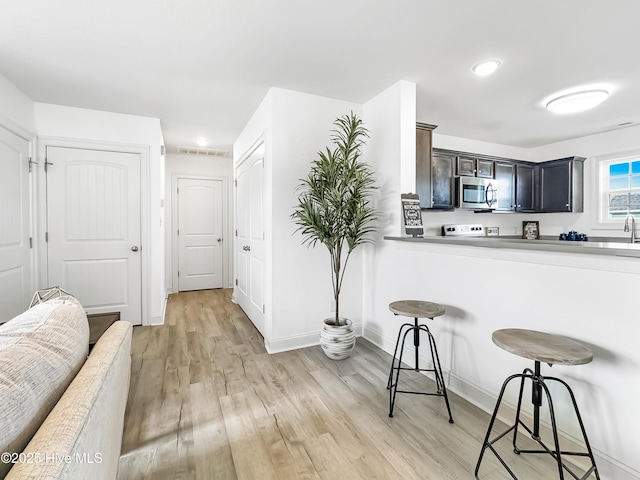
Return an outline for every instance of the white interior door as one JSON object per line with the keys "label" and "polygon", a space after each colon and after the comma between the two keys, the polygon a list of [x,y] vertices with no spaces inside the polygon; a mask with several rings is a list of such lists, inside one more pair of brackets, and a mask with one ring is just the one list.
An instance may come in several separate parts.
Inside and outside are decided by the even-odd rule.
{"label": "white interior door", "polygon": [[28,308],[33,291],[30,243],[30,216],[28,163],[29,159],[29,145],[27,141],[0,127],[0,323],[7,321]]}
{"label": "white interior door", "polygon": [[141,324],[141,269],[140,154],[48,146],[46,150],[47,218],[47,280],[49,286],[59,285],[77,298],[88,313],[120,312],[121,319],[137,324]]}
{"label": "white interior door", "polygon": [[255,150],[239,167],[237,171],[236,211],[237,231],[235,246],[237,274],[237,285],[235,289],[235,299],[264,337],[265,335],[264,306],[264,242],[263,207],[263,189],[264,151],[262,147]]}
{"label": "white interior door", "polygon": [[223,240],[222,199],[222,180],[179,178],[177,191],[178,209],[178,290],[183,291],[221,288],[223,284],[222,277],[222,244]]}

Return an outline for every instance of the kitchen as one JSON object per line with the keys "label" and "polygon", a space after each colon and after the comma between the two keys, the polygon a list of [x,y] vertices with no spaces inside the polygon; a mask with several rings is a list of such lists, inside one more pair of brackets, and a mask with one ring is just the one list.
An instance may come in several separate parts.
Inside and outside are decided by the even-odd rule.
{"label": "kitchen", "polygon": [[[492,410],[502,381],[509,375],[530,365],[527,360],[511,355],[496,347],[491,340],[491,332],[504,328],[527,328],[565,335],[585,344],[594,352],[594,362],[580,367],[554,366],[549,374],[563,378],[571,384],[578,401],[603,478],[638,479],[636,453],[640,445],[628,426],[640,424],[635,405],[637,370],[640,365],[637,344],[640,332],[632,302],[640,285],[640,261],[626,256],[588,254],[576,249],[596,249],[597,237],[615,237],[621,249],[633,249],[633,257],[638,253],[620,224],[613,230],[600,230],[597,219],[599,161],[613,157],[611,144],[622,155],[637,149],[633,129],[620,130],[527,150],[439,135],[436,128],[432,137],[434,151],[445,150],[472,152],[495,157],[523,159],[534,162],[577,156],[584,157],[584,212],[560,213],[478,213],[462,209],[434,209],[422,211],[425,239],[399,238],[402,229],[399,202],[383,202],[386,214],[395,220],[382,232],[386,239],[375,247],[373,278],[364,288],[374,293],[370,308],[363,313],[370,321],[365,324],[365,334],[388,351],[393,349],[395,325],[390,325],[383,312],[389,302],[399,298],[424,298],[446,306],[447,322],[434,322],[432,329],[437,339],[443,367],[451,389],[488,411]],[[468,239],[442,236],[442,226],[450,224],[498,227],[500,236]],[[412,188],[409,170],[415,170],[415,160],[406,156],[399,171],[378,163],[382,175],[395,177],[397,199]],[[521,239],[523,221],[538,221],[543,243]],[[572,230],[587,234],[589,242],[558,241],[559,235]],[[580,438],[573,426],[564,430],[565,437]],[[397,282],[398,272],[402,272],[402,282]],[[487,243],[501,248],[484,248]],[[562,414],[569,412],[565,404]]]}

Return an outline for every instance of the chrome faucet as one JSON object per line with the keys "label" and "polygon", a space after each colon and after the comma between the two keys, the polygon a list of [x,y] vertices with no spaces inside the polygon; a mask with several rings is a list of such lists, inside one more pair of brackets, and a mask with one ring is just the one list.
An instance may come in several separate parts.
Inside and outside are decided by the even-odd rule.
{"label": "chrome faucet", "polygon": [[[636,237],[636,230],[635,219],[634,215],[630,214],[628,214],[625,219],[624,227],[623,231],[625,232],[629,232],[631,233],[630,240],[631,243],[635,243],[637,242]],[[631,228],[629,225],[629,218],[631,218]]]}

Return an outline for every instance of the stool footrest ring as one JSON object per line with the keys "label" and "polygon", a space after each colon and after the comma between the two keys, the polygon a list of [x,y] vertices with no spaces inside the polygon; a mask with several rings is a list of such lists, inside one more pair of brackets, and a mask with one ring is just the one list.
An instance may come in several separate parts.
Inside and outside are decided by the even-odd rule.
{"label": "stool footrest ring", "polygon": [[[567,383],[560,379],[553,377],[543,377],[540,373],[540,362],[535,361],[535,372],[527,368],[520,374],[514,374],[507,378],[503,384],[492,416],[487,431],[475,470],[475,478],[479,479],[478,474],[484,454],[487,449],[491,450],[496,457],[514,480],[518,480],[516,476],[493,446],[497,442],[513,431],[513,450],[515,454],[527,453],[540,454],[548,454],[553,457],[557,464],[559,480],[564,480],[564,470],[577,480],[585,480],[594,473],[598,480],[600,478],[577,404],[573,392]],[[546,383],[548,381],[555,381],[563,385],[569,393],[579,425],[581,429],[586,450],[585,452],[561,451],[552,398]],[[493,426],[506,388],[511,381],[519,378],[521,382],[515,420],[512,426],[492,439],[490,439]],[[549,448],[542,440],[539,435],[539,410],[541,403],[542,390],[545,393],[548,405],[554,442],[554,449]],[[520,418],[525,379],[531,379],[534,405],[533,429],[529,428]],[[562,456],[571,456],[588,457],[592,464],[583,475],[579,476],[562,461]],[[520,425],[543,449],[542,450],[520,449],[517,446],[518,429]]]}
{"label": "stool footrest ring", "polygon": [[[393,417],[393,412],[397,393],[402,393],[444,397],[449,417],[449,422],[454,424],[448,399],[443,376],[436,345],[435,340],[427,325],[418,323],[418,318],[414,318],[414,324],[405,323],[400,328],[393,355],[392,362],[387,384],[387,388],[390,396],[389,417]],[[433,372],[435,376],[436,388],[436,392],[423,392],[398,390],[399,376],[401,370],[408,370],[418,372]],[[433,368],[420,368],[418,351],[420,344],[420,332],[425,333],[428,338]],[[415,351],[415,367],[402,367],[402,357],[404,350],[405,342],[410,332],[414,334],[412,335]]]}

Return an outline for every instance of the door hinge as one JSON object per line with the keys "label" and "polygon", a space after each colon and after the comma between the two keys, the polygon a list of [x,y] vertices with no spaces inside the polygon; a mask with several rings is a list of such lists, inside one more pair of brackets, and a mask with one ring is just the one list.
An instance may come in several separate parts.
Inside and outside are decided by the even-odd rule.
{"label": "door hinge", "polygon": [[235,233],[236,238],[238,235],[238,231],[236,228]]}
{"label": "door hinge", "polygon": [[179,194],[179,188],[177,188],[177,194]]}
{"label": "door hinge", "polygon": [[234,186],[237,187],[237,179],[235,179],[234,182]]}
{"label": "door hinge", "polygon": [[48,232],[45,232],[45,242],[48,242]]}
{"label": "door hinge", "polygon": [[265,305],[263,304],[262,308],[262,312],[263,314],[266,313],[265,310]]}
{"label": "door hinge", "polygon": [[177,231],[177,235],[179,236],[179,228]]}
{"label": "door hinge", "polygon": [[179,278],[180,274],[180,273],[178,269],[177,275]]}
{"label": "door hinge", "polygon": [[31,237],[29,237],[29,248],[32,249],[33,247],[33,238]]}
{"label": "door hinge", "polygon": [[166,146],[162,145],[160,147],[160,155],[165,155],[165,147]]}
{"label": "door hinge", "polygon": [[29,157],[28,166],[28,172],[31,173],[33,168],[34,163],[36,165],[39,163],[33,161],[32,157]]}
{"label": "door hinge", "polygon": [[237,287],[238,283],[238,279],[235,279],[235,284]]}

